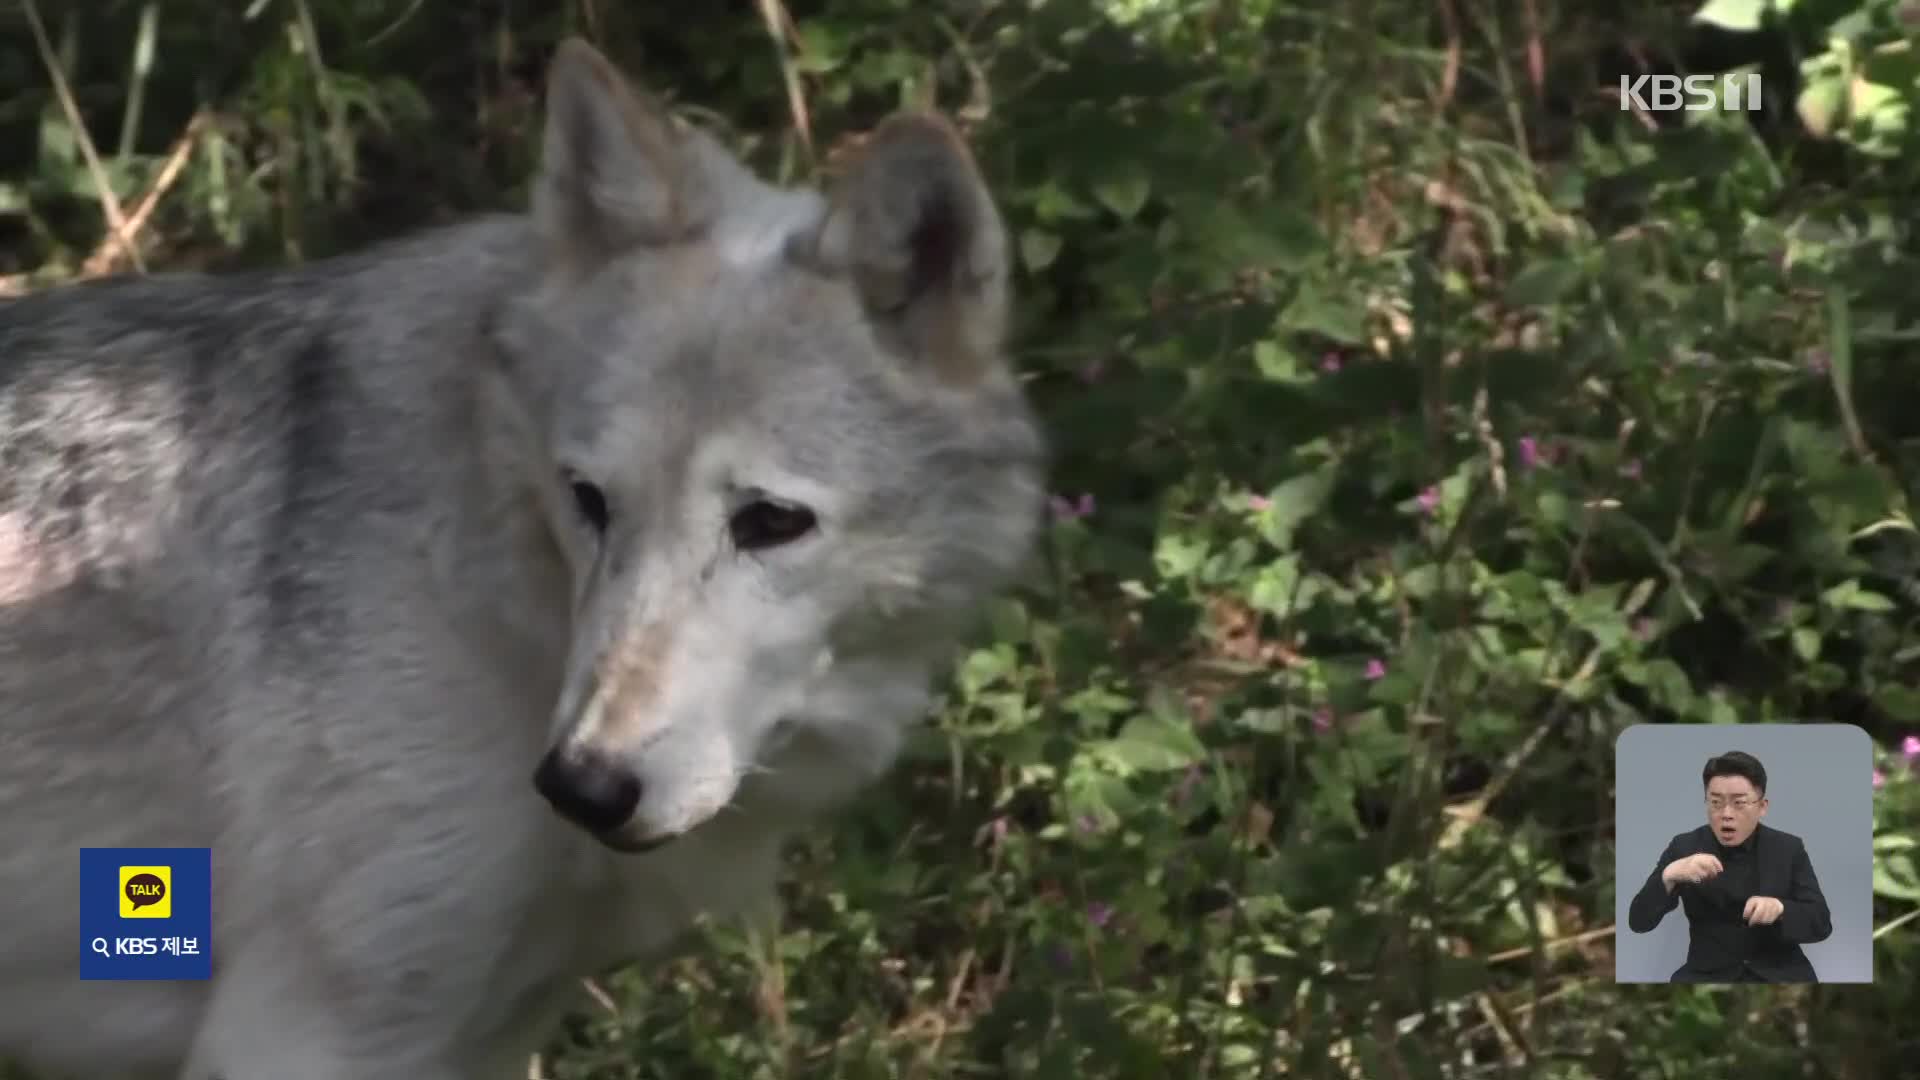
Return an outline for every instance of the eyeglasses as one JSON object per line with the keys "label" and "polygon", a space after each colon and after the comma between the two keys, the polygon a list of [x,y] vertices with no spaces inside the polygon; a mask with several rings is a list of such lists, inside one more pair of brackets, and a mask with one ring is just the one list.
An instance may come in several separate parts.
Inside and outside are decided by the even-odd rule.
{"label": "eyeglasses", "polygon": [[1708,797],[1706,801],[1710,808],[1717,811],[1729,806],[1738,811],[1744,811],[1757,804],[1758,800],[1745,797],[1737,797],[1729,800],[1716,797]]}

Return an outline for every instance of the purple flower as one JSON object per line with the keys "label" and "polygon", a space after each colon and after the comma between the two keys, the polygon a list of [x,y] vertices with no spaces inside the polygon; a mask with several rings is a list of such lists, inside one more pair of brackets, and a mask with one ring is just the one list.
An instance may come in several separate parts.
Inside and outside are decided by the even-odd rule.
{"label": "purple flower", "polygon": [[1062,520],[1073,520],[1091,515],[1095,508],[1094,496],[1090,493],[1084,493],[1075,501],[1061,495],[1053,495],[1050,500],[1052,510],[1056,518]]}
{"label": "purple flower", "polygon": [[1531,436],[1524,436],[1519,438],[1518,443],[1520,460],[1526,468],[1537,468],[1543,463],[1536,438]]}
{"label": "purple flower", "polygon": [[1333,726],[1333,717],[1330,709],[1323,706],[1315,710],[1312,716],[1312,725],[1315,731],[1323,733],[1331,730]]}
{"label": "purple flower", "polygon": [[1100,821],[1098,817],[1090,813],[1085,813],[1076,819],[1076,825],[1082,833],[1093,833],[1098,831],[1100,827]]}
{"label": "purple flower", "polygon": [[1096,928],[1104,928],[1112,918],[1113,912],[1111,906],[1101,901],[1094,901],[1087,906],[1087,916]]}
{"label": "purple flower", "polygon": [[1384,677],[1387,672],[1384,662],[1377,658],[1371,658],[1367,663],[1365,670],[1365,678],[1371,681],[1377,680]]}
{"label": "purple flower", "polygon": [[1071,972],[1073,968],[1073,960],[1071,951],[1064,945],[1057,944],[1049,950],[1048,959],[1058,974],[1066,974]]}
{"label": "purple flower", "polygon": [[1872,771],[1872,784],[1873,788],[1878,789],[1882,788],[1885,782],[1885,776],[1883,772],[1877,768]]}
{"label": "purple flower", "polygon": [[1920,735],[1908,735],[1903,741],[1901,747],[1902,754],[1909,759],[1920,757]]}
{"label": "purple flower", "polygon": [[1330,351],[1322,355],[1320,366],[1322,371],[1331,374],[1341,370],[1342,362],[1337,352]]}
{"label": "purple flower", "polygon": [[1438,506],[1440,497],[1437,486],[1429,486],[1420,492],[1417,498],[1418,504],[1425,513],[1430,514],[1434,513]]}
{"label": "purple flower", "polygon": [[1248,508],[1257,512],[1263,512],[1271,508],[1272,504],[1270,497],[1254,494],[1247,497],[1247,504]]}

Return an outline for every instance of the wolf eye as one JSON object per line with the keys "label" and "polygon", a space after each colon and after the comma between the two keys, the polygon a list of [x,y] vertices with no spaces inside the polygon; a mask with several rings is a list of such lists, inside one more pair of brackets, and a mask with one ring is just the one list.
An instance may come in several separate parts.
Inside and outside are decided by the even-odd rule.
{"label": "wolf eye", "polygon": [[569,472],[563,475],[569,485],[577,510],[596,532],[605,533],[610,521],[610,513],[604,492],[596,485],[581,478],[576,474]]}
{"label": "wolf eye", "polygon": [[730,534],[736,546],[745,551],[764,549],[789,543],[802,537],[814,528],[816,519],[812,511],[803,506],[776,502],[762,499],[748,504],[735,512],[729,522]]}

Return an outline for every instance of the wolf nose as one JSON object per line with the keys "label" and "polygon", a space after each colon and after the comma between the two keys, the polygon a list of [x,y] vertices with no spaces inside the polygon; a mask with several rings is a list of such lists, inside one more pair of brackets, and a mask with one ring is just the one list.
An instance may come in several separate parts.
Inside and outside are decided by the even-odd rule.
{"label": "wolf nose", "polygon": [[557,746],[545,755],[534,772],[532,784],[560,815],[592,833],[609,832],[625,824],[641,800],[641,785],[636,777],[598,754],[563,755]]}

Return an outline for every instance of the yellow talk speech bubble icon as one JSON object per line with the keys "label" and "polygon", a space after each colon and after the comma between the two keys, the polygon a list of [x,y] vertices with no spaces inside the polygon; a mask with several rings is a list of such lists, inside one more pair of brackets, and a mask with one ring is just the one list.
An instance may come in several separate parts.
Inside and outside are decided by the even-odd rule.
{"label": "yellow talk speech bubble icon", "polygon": [[152,918],[165,919],[171,917],[171,866],[122,866],[119,870],[120,895],[119,900],[119,915],[124,918]]}

